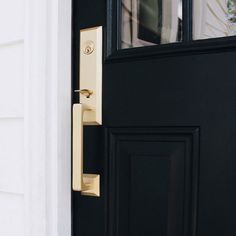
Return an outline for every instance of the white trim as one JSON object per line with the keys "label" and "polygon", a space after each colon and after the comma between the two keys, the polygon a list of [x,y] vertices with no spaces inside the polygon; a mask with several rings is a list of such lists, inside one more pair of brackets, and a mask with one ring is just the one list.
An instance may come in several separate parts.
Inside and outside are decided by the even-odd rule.
{"label": "white trim", "polygon": [[70,131],[71,127],[71,59],[71,0],[26,0],[26,20],[25,43],[25,78],[24,82],[25,104],[25,159],[26,165],[25,178],[26,182],[25,187],[26,221],[27,229],[26,236],[71,236],[71,170],[70,157],[71,135]]}

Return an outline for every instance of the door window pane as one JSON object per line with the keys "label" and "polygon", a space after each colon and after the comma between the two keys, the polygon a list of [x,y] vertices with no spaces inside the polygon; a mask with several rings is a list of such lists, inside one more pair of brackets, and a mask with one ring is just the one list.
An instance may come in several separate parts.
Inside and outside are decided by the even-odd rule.
{"label": "door window pane", "polygon": [[236,0],[194,0],[193,24],[193,39],[202,39],[213,38],[233,36],[236,35]]}
{"label": "door window pane", "polygon": [[127,48],[147,46],[161,44],[171,43],[178,42],[182,40],[182,0],[122,0],[121,34],[121,48]]}

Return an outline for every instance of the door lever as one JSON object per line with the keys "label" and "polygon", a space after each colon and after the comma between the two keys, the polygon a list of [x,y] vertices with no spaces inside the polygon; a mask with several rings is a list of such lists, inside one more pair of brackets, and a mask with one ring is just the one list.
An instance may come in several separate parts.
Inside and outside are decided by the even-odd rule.
{"label": "door lever", "polygon": [[100,195],[100,175],[94,174],[84,174],[83,171],[83,119],[84,111],[86,111],[86,107],[82,104],[74,104],[73,107],[73,171],[72,186],[74,191],[81,191],[82,196],[83,195],[94,196],[99,197]]}
{"label": "door lever", "polygon": [[89,97],[94,93],[90,90],[86,89],[83,89],[79,90],[75,90],[73,91],[79,93],[83,95],[87,98],[91,98]]}

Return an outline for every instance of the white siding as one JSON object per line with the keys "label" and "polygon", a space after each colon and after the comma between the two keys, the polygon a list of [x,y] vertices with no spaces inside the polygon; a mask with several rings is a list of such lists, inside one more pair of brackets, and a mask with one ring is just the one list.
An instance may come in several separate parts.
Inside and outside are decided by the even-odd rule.
{"label": "white siding", "polygon": [[24,70],[24,33],[25,17],[24,8],[25,10],[24,0],[0,0],[0,235],[5,236],[25,236],[25,205],[24,182],[24,134],[24,109],[23,105],[24,91],[23,92],[24,84],[23,72]]}
{"label": "white siding", "polygon": [[71,0],[0,0],[0,236],[71,236],[71,183],[70,160],[71,146],[70,137],[71,119],[70,115],[71,107]]}
{"label": "white siding", "polygon": [[1,226],[0,229],[0,235],[5,236],[24,236],[25,234],[24,210],[24,195],[17,194],[1,193],[0,196],[0,212],[1,210],[0,217]]}
{"label": "white siding", "polygon": [[23,58],[24,54],[23,51],[24,47],[23,43],[16,43],[16,44],[0,47],[0,118],[19,117],[23,117],[23,70],[24,62]]}
{"label": "white siding", "polygon": [[10,42],[21,40],[24,38],[24,24],[25,26],[24,18],[25,20],[24,14],[25,4],[24,0],[0,0],[0,45],[3,44],[7,44]]}
{"label": "white siding", "polygon": [[[23,194],[23,135],[23,119],[17,119],[1,119],[0,122],[0,181],[0,196],[2,192]],[[3,214],[0,210],[0,215]]]}

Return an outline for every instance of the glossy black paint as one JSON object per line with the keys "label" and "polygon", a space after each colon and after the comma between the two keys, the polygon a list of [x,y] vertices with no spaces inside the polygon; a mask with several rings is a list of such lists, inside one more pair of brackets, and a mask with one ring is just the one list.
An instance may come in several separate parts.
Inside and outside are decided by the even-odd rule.
{"label": "glossy black paint", "polygon": [[[92,0],[74,0],[73,7],[73,89],[78,89],[79,73],[79,29],[100,25],[104,26],[103,104],[103,127],[86,127],[84,146],[86,172],[101,173],[101,198],[82,197],[79,193],[72,192],[73,236],[141,236],[150,235],[173,236],[236,236],[236,228],[236,165],[236,83],[235,68],[236,48],[235,37],[192,42],[186,41],[180,44],[160,45],[152,47],[117,51],[116,31],[116,10],[111,4],[117,1],[110,1]],[[72,102],[80,102],[74,93]]]}
{"label": "glossy black paint", "polygon": [[196,229],[198,175],[199,153],[199,128],[195,127],[175,128],[171,127],[153,128],[129,128],[113,128],[109,130],[110,153],[109,154],[109,178],[110,182],[109,189],[108,221],[109,235],[147,235],[151,234],[158,235],[195,235]]}

